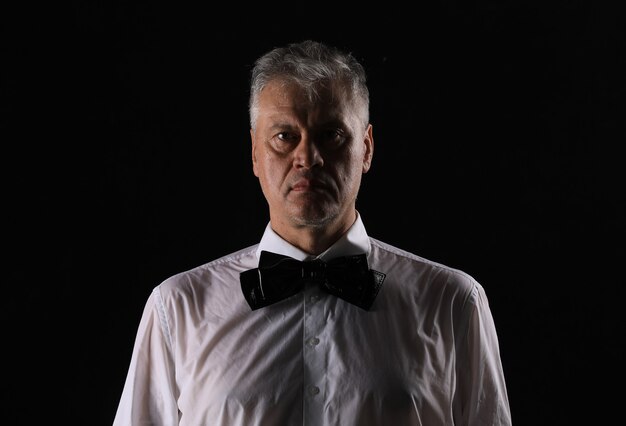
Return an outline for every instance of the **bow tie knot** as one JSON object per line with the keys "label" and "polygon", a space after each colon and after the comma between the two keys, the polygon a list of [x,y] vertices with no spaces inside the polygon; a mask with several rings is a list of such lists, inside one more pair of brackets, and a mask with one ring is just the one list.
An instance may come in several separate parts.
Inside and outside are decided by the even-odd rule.
{"label": "bow tie knot", "polygon": [[318,259],[315,260],[301,263],[301,275],[302,279],[308,279],[312,281],[318,281],[326,279],[326,263]]}
{"label": "bow tie knot", "polygon": [[368,268],[366,254],[340,257],[326,261],[319,259],[308,261],[300,261],[290,257],[262,250],[258,267],[241,273],[240,278],[242,291],[248,303],[253,310],[275,303],[294,295],[302,290],[307,283],[317,284],[325,291],[364,309],[368,310],[373,302],[386,275]]}

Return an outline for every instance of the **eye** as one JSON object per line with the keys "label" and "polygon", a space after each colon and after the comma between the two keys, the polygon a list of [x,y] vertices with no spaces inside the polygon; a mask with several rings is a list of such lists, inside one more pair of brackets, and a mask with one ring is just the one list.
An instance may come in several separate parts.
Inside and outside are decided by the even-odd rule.
{"label": "eye", "polygon": [[346,136],[343,130],[338,128],[336,129],[327,129],[320,132],[319,137],[323,143],[333,146],[337,146],[342,144],[346,140]]}
{"label": "eye", "polygon": [[281,131],[274,134],[269,141],[270,144],[276,152],[282,153],[286,153],[291,151],[298,143],[300,139],[299,133],[290,131]]}
{"label": "eye", "polygon": [[283,142],[288,143],[296,143],[299,139],[299,135],[295,133],[291,132],[281,132],[276,135],[277,139]]}

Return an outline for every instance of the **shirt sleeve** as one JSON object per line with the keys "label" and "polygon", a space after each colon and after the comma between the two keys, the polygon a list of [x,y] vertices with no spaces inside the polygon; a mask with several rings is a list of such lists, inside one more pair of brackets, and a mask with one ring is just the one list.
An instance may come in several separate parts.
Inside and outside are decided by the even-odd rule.
{"label": "shirt sleeve", "polygon": [[464,306],[463,316],[465,323],[461,329],[460,343],[457,349],[457,384],[454,400],[454,408],[455,426],[511,426],[511,415],[499,349],[499,345],[494,322],[484,289],[476,282]]}
{"label": "shirt sleeve", "polygon": [[163,426],[178,425],[179,417],[176,398],[177,390],[171,340],[168,322],[158,286],[152,292],[146,303],[137,332],[129,368],[119,404],[114,421],[112,426],[136,426],[140,425]]}

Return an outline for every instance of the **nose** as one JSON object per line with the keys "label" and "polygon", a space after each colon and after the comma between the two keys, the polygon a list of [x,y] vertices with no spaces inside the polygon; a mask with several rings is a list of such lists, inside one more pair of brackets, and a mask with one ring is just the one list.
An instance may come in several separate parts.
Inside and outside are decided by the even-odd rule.
{"label": "nose", "polygon": [[293,152],[294,166],[297,168],[302,168],[309,169],[318,166],[322,166],[324,162],[322,154],[318,145],[312,137],[308,136],[303,136],[296,147]]}

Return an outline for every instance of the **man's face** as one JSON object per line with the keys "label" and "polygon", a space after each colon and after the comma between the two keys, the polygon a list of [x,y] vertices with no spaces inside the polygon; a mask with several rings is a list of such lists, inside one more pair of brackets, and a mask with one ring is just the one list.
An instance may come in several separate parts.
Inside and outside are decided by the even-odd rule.
{"label": "man's face", "polygon": [[310,101],[304,91],[295,84],[273,81],[268,84],[259,95],[256,129],[251,130],[253,170],[259,181],[270,208],[270,217],[274,227],[321,227],[344,221],[353,221],[356,198],[363,174],[369,170],[373,149],[372,129],[370,124],[365,128],[358,115],[359,110],[351,98],[341,90],[322,89],[318,100]]}

